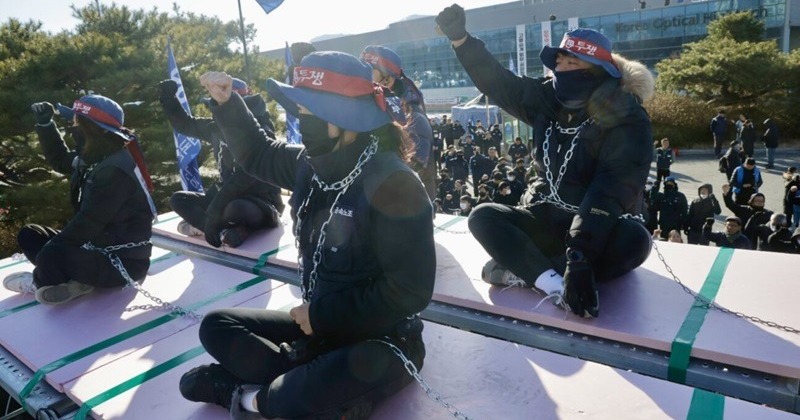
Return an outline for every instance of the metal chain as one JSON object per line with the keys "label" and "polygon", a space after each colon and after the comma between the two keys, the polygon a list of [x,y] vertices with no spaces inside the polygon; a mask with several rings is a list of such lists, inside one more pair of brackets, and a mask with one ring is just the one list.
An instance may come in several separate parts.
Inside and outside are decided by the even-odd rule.
{"label": "metal chain", "polygon": [[670,267],[661,253],[657,245],[657,241],[653,240],[653,245],[658,257],[661,261],[667,271],[672,277],[675,282],[688,294],[692,296],[698,302],[706,308],[715,309],[723,313],[727,314],[759,324],[794,334],[800,335],[800,329],[779,324],[775,322],[762,319],[756,316],[748,315],[741,312],[728,309],[698,294],[685,285],[677,276]]}
{"label": "metal chain", "polygon": [[[326,229],[332,218],[340,197],[346,193],[349,187],[362,172],[364,166],[377,152],[379,139],[371,134],[371,143],[361,154],[353,170],[341,180],[328,185],[315,174],[312,179],[322,191],[339,191],[330,207],[327,220],[321,225],[319,237],[312,258],[312,267],[307,284],[303,280],[304,273],[303,269],[302,252],[298,252],[298,271],[300,279],[301,292],[304,302],[309,302],[315,287],[317,276],[317,268],[322,256],[322,250],[326,236]],[[314,187],[298,209],[295,230],[295,247],[300,250],[300,236],[305,210],[314,192]]]}
{"label": "metal chain", "polygon": [[159,308],[171,313],[174,312],[180,316],[184,316],[198,321],[202,320],[202,315],[194,311],[186,309],[163,300],[153,295],[132,279],[119,258],[114,252],[123,249],[128,249],[151,244],[149,240],[136,243],[128,243],[120,245],[114,245],[102,248],[94,246],[89,242],[85,243],[82,248],[88,250],[97,251],[108,257],[112,265],[119,271],[126,283],[126,287],[131,287],[157,305],[137,305],[127,309],[129,311],[139,309],[148,309]]}
{"label": "metal chain", "polygon": [[411,360],[406,357],[402,350],[390,342],[378,339],[371,339],[370,341],[378,342],[387,345],[393,352],[397,356],[401,359],[407,371],[423,389],[429,398],[445,408],[455,418],[463,420],[472,420],[467,415],[461,412],[458,408],[444,400],[440,393],[430,386],[419,373],[418,369]]}
{"label": "metal chain", "polygon": [[[568,164],[573,156],[575,148],[580,137],[580,132],[585,126],[590,125],[594,122],[594,118],[588,118],[578,126],[569,128],[562,128],[558,122],[551,123],[545,133],[545,139],[542,146],[543,150],[543,161],[545,168],[545,175],[550,190],[548,196],[538,193],[539,199],[531,205],[536,205],[544,203],[549,203],[562,210],[572,213],[577,213],[580,207],[564,202],[561,198],[558,191],[567,169]],[[553,175],[551,168],[550,152],[550,140],[554,125],[562,134],[574,134],[570,146],[558,171],[558,176],[554,182]]]}
{"label": "metal chain", "polygon": [[472,233],[468,230],[454,230],[452,229],[444,228],[434,225],[434,230],[437,230],[443,232],[455,234],[465,234]]}

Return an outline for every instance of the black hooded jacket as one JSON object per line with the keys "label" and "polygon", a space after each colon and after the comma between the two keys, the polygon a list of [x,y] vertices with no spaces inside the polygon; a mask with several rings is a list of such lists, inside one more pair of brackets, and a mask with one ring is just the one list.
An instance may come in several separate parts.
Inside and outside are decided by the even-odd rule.
{"label": "black hooded jacket", "polygon": [[[271,204],[282,214],[285,207],[278,187],[259,180],[246,173],[236,162],[225,144],[222,134],[214,119],[189,116],[176,97],[159,98],[166,115],[175,130],[185,135],[210,142],[217,161],[220,178],[220,182],[206,211],[210,217],[219,218],[227,205],[232,200],[238,198],[245,198],[257,204],[265,212],[269,211],[267,206]],[[266,109],[266,105],[260,95],[250,95],[244,98],[245,102],[255,118],[270,136],[274,139],[273,126]]]}
{"label": "black hooded jacket", "polygon": [[623,79],[609,78],[594,91],[585,108],[570,116],[557,100],[551,79],[519,77],[502,66],[479,39],[469,36],[463,44],[455,49],[457,57],[479,90],[490,97],[505,111],[533,127],[536,150],[535,163],[539,178],[532,182],[532,198],[536,199],[539,193],[547,195],[549,187],[544,178],[546,171],[543,146],[548,130],[552,131],[549,148],[550,170],[555,181],[575,134],[561,134],[554,126],[556,122],[563,128],[577,127],[588,120],[593,119],[581,132],[558,191],[563,201],[580,207],[577,214],[560,210],[551,205],[547,206],[552,221],[549,225],[554,236],[561,237],[568,231],[567,246],[581,248],[588,257],[597,257],[605,247],[610,233],[622,215],[628,214],[641,215],[643,186],[648,176],[654,153],[650,119],[640,102],[653,94],[653,77],[644,66],[615,55],[614,58],[623,73]]}
{"label": "black hooded jacket", "polygon": [[698,195],[701,189],[706,188],[709,194],[705,199],[699,197],[693,200],[689,207],[686,224],[686,228],[691,231],[701,232],[705,220],[710,217],[721,214],[721,205],[713,194],[713,186],[710,184],[703,184],[698,189]]}
{"label": "black hooded jacket", "polygon": [[[136,164],[127,149],[120,150],[96,164],[87,166],[79,157],[78,152],[69,150],[54,123],[44,127],[37,126],[36,130],[45,159],[57,172],[70,176],[70,198],[75,214],[64,227],[52,240],[62,242],[74,246],[81,246],[89,242],[98,247],[150,241],[152,231],[153,211],[143,188],[135,174]],[[150,244],[121,250],[114,253],[122,259],[149,259],[152,247]]]}
{"label": "black hooded jacket", "polygon": [[370,139],[361,134],[354,143],[321,156],[309,158],[303,147],[273,140],[266,135],[253,120],[240,96],[234,93],[224,105],[211,105],[212,112],[232,152],[246,171],[262,180],[292,191],[290,202],[292,219],[297,223],[299,210],[303,207],[301,230],[298,237],[299,251],[303,257],[303,281],[308,287],[313,266],[313,254],[319,241],[323,223],[330,219],[317,270],[317,278],[310,301],[309,318],[315,336],[346,340],[381,337],[393,331],[397,324],[426,307],[432,296],[436,266],[431,205],[427,194],[415,173],[392,151],[377,152],[366,164],[333,209],[338,190],[325,191],[311,178],[315,175],[328,184],[341,180],[349,174]]}

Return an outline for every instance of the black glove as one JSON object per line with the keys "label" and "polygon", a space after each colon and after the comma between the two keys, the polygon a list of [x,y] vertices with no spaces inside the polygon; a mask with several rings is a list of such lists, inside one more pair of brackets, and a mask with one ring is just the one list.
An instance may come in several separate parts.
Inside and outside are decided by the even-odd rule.
{"label": "black glove", "polygon": [[159,94],[160,99],[166,99],[173,98],[177,94],[178,88],[178,84],[174,80],[168,79],[169,80],[164,80],[159,83],[158,88]]}
{"label": "black glove", "polygon": [[206,222],[204,229],[204,233],[205,239],[209,244],[216,248],[222,247],[221,234],[224,227],[217,219],[213,219],[209,218]]}
{"label": "black glove", "polygon": [[574,314],[583,317],[597,317],[599,314],[599,295],[596,286],[593,269],[590,264],[581,251],[573,249],[567,249],[567,266],[564,275],[565,285],[564,300]]}
{"label": "black glove", "polygon": [[55,112],[54,108],[52,104],[48,102],[38,102],[31,105],[31,109],[34,114],[36,121],[37,125],[45,125],[49,124],[52,120],[53,116]]}
{"label": "black glove", "polygon": [[466,22],[466,18],[464,9],[456,3],[442,10],[435,19],[436,24],[443,34],[447,36],[452,41],[456,41],[468,36],[465,28]]}
{"label": "black glove", "polygon": [[709,217],[705,219],[705,221],[704,225],[707,226],[713,226],[715,220],[713,217]]}

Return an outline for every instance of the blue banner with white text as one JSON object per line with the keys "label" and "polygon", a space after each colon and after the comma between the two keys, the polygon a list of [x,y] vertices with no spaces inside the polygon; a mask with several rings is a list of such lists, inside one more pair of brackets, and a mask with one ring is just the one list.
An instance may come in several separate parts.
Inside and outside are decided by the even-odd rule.
{"label": "blue banner with white text", "polygon": [[[201,148],[201,144],[198,139],[186,136],[173,129],[173,131],[182,188],[186,191],[203,192],[203,186],[198,167],[197,158]],[[177,97],[182,106],[190,116],[191,114],[179,72],[169,40],[167,46],[169,78],[175,81],[178,85]]]}

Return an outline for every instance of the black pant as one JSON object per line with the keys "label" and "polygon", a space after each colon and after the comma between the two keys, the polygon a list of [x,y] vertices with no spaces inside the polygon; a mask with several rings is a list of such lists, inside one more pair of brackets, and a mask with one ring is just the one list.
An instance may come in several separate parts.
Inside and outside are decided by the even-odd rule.
{"label": "black pant", "polygon": [[671,173],[669,168],[658,168],[656,172],[656,183],[660,183],[664,178],[669,177]]}
{"label": "black pant", "polygon": [[[72,280],[97,287],[107,288],[124,286],[126,282],[119,271],[112,265],[108,257],[97,251],[86,250],[78,246],[67,244],[61,241],[50,241],[59,232],[53,228],[31,224],[23,227],[18,234],[18,243],[26,258],[36,266],[33,272],[34,283],[37,287],[57,285]],[[146,276],[149,265],[149,259],[123,259],[122,263],[131,277],[137,281],[143,280]]]}
{"label": "black pant", "polygon": [[719,158],[722,156],[722,151],[721,153],[723,142],[725,141],[724,136],[721,135],[713,134],[714,146],[714,152],[716,157]]}
{"label": "black pant", "polygon": [[[490,203],[479,205],[471,212],[468,222],[470,230],[491,257],[500,264],[525,281],[529,286],[533,286],[538,276],[550,268],[563,275],[566,265],[565,253],[566,249],[565,239],[569,225],[563,227],[563,234],[555,234],[560,230],[548,216],[546,208],[541,205],[533,207],[529,210]],[[641,223],[630,219],[620,219],[612,231],[603,252],[593,263],[596,281],[601,281],[613,279],[628,273],[643,263],[649,255],[652,245],[652,237]]]}
{"label": "black pant", "polygon": [[[280,214],[273,205],[267,204],[266,209],[247,198],[236,198],[227,203],[222,214],[222,221],[231,227],[244,227],[251,231],[268,228],[274,228],[280,224]],[[170,206],[180,217],[199,230],[204,230],[206,223],[206,210],[214,196],[202,193],[187,191],[179,191],[172,194],[170,198]]]}
{"label": "black pant", "polygon": [[[200,340],[205,348],[225,369],[246,382],[265,386],[257,395],[258,407],[261,415],[267,418],[300,418],[315,415],[335,414],[338,410],[368,401],[375,402],[395,393],[413,380],[406,370],[400,358],[385,344],[372,341],[362,341],[333,349],[318,356],[306,364],[294,364],[280,352],[279,344],[306,337],[287,312],[245,308],[232,308],[213,311],[206,315],[200,327]],[[415,338],[402,345],[395,343],[417,367],[421,368],[424,355],[424,347],[420,338]]]}

